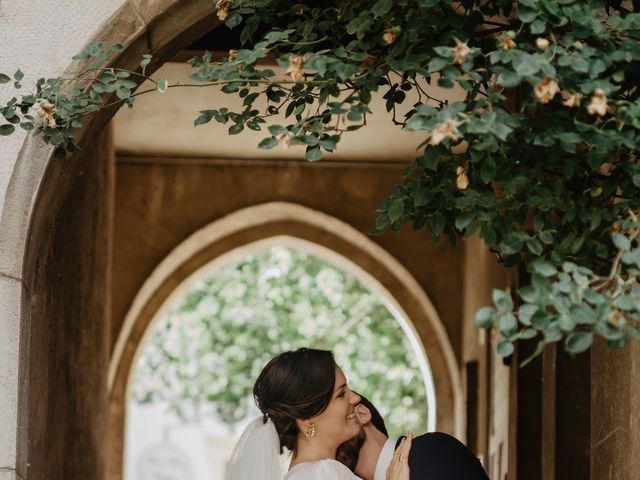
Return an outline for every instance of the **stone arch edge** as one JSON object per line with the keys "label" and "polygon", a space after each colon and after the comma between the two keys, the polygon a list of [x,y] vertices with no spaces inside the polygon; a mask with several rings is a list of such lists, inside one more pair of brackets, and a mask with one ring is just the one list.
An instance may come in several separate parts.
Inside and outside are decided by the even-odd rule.
{"label": "stone arch edge", "polygon": [[[161,261],[142,286],[125,317],[110,360],[108,377],[110,397],[109,404],[113,416],[110,431],[122,432],[124,413],[122,403],[127,394],[129,377],[137,352],[151,320],[166,302],[166,296],[206,264],[218,257],[224,257],[232,251],[276,237],[287,237],[316,244],[346,258],[340,250],[331,244],[333,238],[360,251],[365,261],[372,261],[403,293],[404,300],[396,300],[402,312],[409,318],[408,309],[413,319],[420,312],[421,327],[416,334],[427,350],[438,402],[438,422],[442,429],[464,439],[464,396],[457,361],[443,325],[435,308],[422,288],[408,270],[383,248],[365,235],[337,218],[300,205],[284,202],[271,202],[241,209],[213,222],[194,233],[180,244]],[[212,245],[223,243],[235,233],[253,230],[252,234],[243,238],[243,242],[214,253],[202,254]],[[303,225],[312,229],[311,238],[305,238],[306,233],[296,234],[289,231],[291,225]],[[372,277],[388,292],[388,281],[379,280],[373,272]],[[356,259],[349,259],[356,267],[366,270]],[[124,452],[118,447],[115,457],[119,457]],[[285,225],[270,228],[280,222]]]}
{"label": "stone arch edge", "polygon": [[[29,136],[16,142],[21,146],[6,160],[13,163],[4,170],[8,180],[0,202],[0,308],[4,313],[0,322],[0,328],[7,333],[0,342],[3,360],[0,364],[0,404],[3,412],[0,416],[0,478],[4,473],[26,478],[28,469],[29,419],[27,411],[31,395],[28,378],[30,352],[38,349],[33,340],[31,311],[33,300],[31,291],[34,280],[41,272],[40,258],[49,246],[55,226],[55,218],[76,176],[81,174],[84,160],[89,160],[90,147],[104,130],[116,109],[96,113],[88,118],[83,127],[76,132],[76,139],[83,148],[62,161],[53,158],[53,148]],[[151,53],[156,57],[146,70],[152,72],[172,57],[177,51],[218,25],[215,13],[209,0],[164,0],[153,2],[142,0],[121,0],[111,16],[106,19],[96,12],[96,27],[79,36],[69,52],[69,57],[93,41],[100,40],[108,44],[120,43],[125,47],[122,52],[110,60],[108,66],[136,69],[142,53]],[[85,63],[71,60],[68,65],[59,65],[58,72],[63,75],[80,71]]]}

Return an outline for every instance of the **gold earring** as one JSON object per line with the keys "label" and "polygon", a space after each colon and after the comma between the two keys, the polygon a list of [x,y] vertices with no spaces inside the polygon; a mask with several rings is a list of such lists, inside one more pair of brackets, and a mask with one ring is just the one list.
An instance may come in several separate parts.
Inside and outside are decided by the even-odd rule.
{"label": "gold earring", "polygon": [[306,435],[309,437],[314,437],[315,435],[316,428],[314,423],[311,423],[306,432]]}

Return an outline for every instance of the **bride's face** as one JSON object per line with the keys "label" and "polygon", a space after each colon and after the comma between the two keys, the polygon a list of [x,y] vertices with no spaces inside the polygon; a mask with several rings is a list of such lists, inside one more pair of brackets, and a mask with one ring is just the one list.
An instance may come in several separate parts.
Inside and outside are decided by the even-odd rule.
{"label": "bride's face", "polygon": [[355,415],[354,407],[360,400],[360,396],[349,389],[345,376],[341,369],[337,366],[335,385],[332,399],[326,409],[319,415],[312,419],[316,426],[317,435],[326,442],[338,445],[355,436],[360,432],[360,425]]}

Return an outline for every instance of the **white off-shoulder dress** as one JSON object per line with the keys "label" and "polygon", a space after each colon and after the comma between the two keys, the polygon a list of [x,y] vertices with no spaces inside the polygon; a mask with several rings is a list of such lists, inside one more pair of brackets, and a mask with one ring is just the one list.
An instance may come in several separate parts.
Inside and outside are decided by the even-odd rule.
{"label": "white off-shoulder dress", "polygon": [[301,463],[290,469],[284,477],[284,480],[362,480],[355,475],[344,465],[336,460],[330,459],[325,459],[317,461]]}

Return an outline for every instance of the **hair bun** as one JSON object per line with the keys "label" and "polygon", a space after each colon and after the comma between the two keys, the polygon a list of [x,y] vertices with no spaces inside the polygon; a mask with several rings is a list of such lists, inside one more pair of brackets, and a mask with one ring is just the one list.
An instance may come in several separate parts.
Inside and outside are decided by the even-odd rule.
{"label": "hair bun", "polygon": [[304,348],[296,351],[285,352],[272,359],[262,370],[254,386],[254,398],[265,419],[272,419],[279,437],[281,454],[284,446],[295,453],[298,430],[296,420],[311,418],[321,413],[328,405],[332,398],[335,381],[335,373],[336,365],[331,351],[308,349]]}

